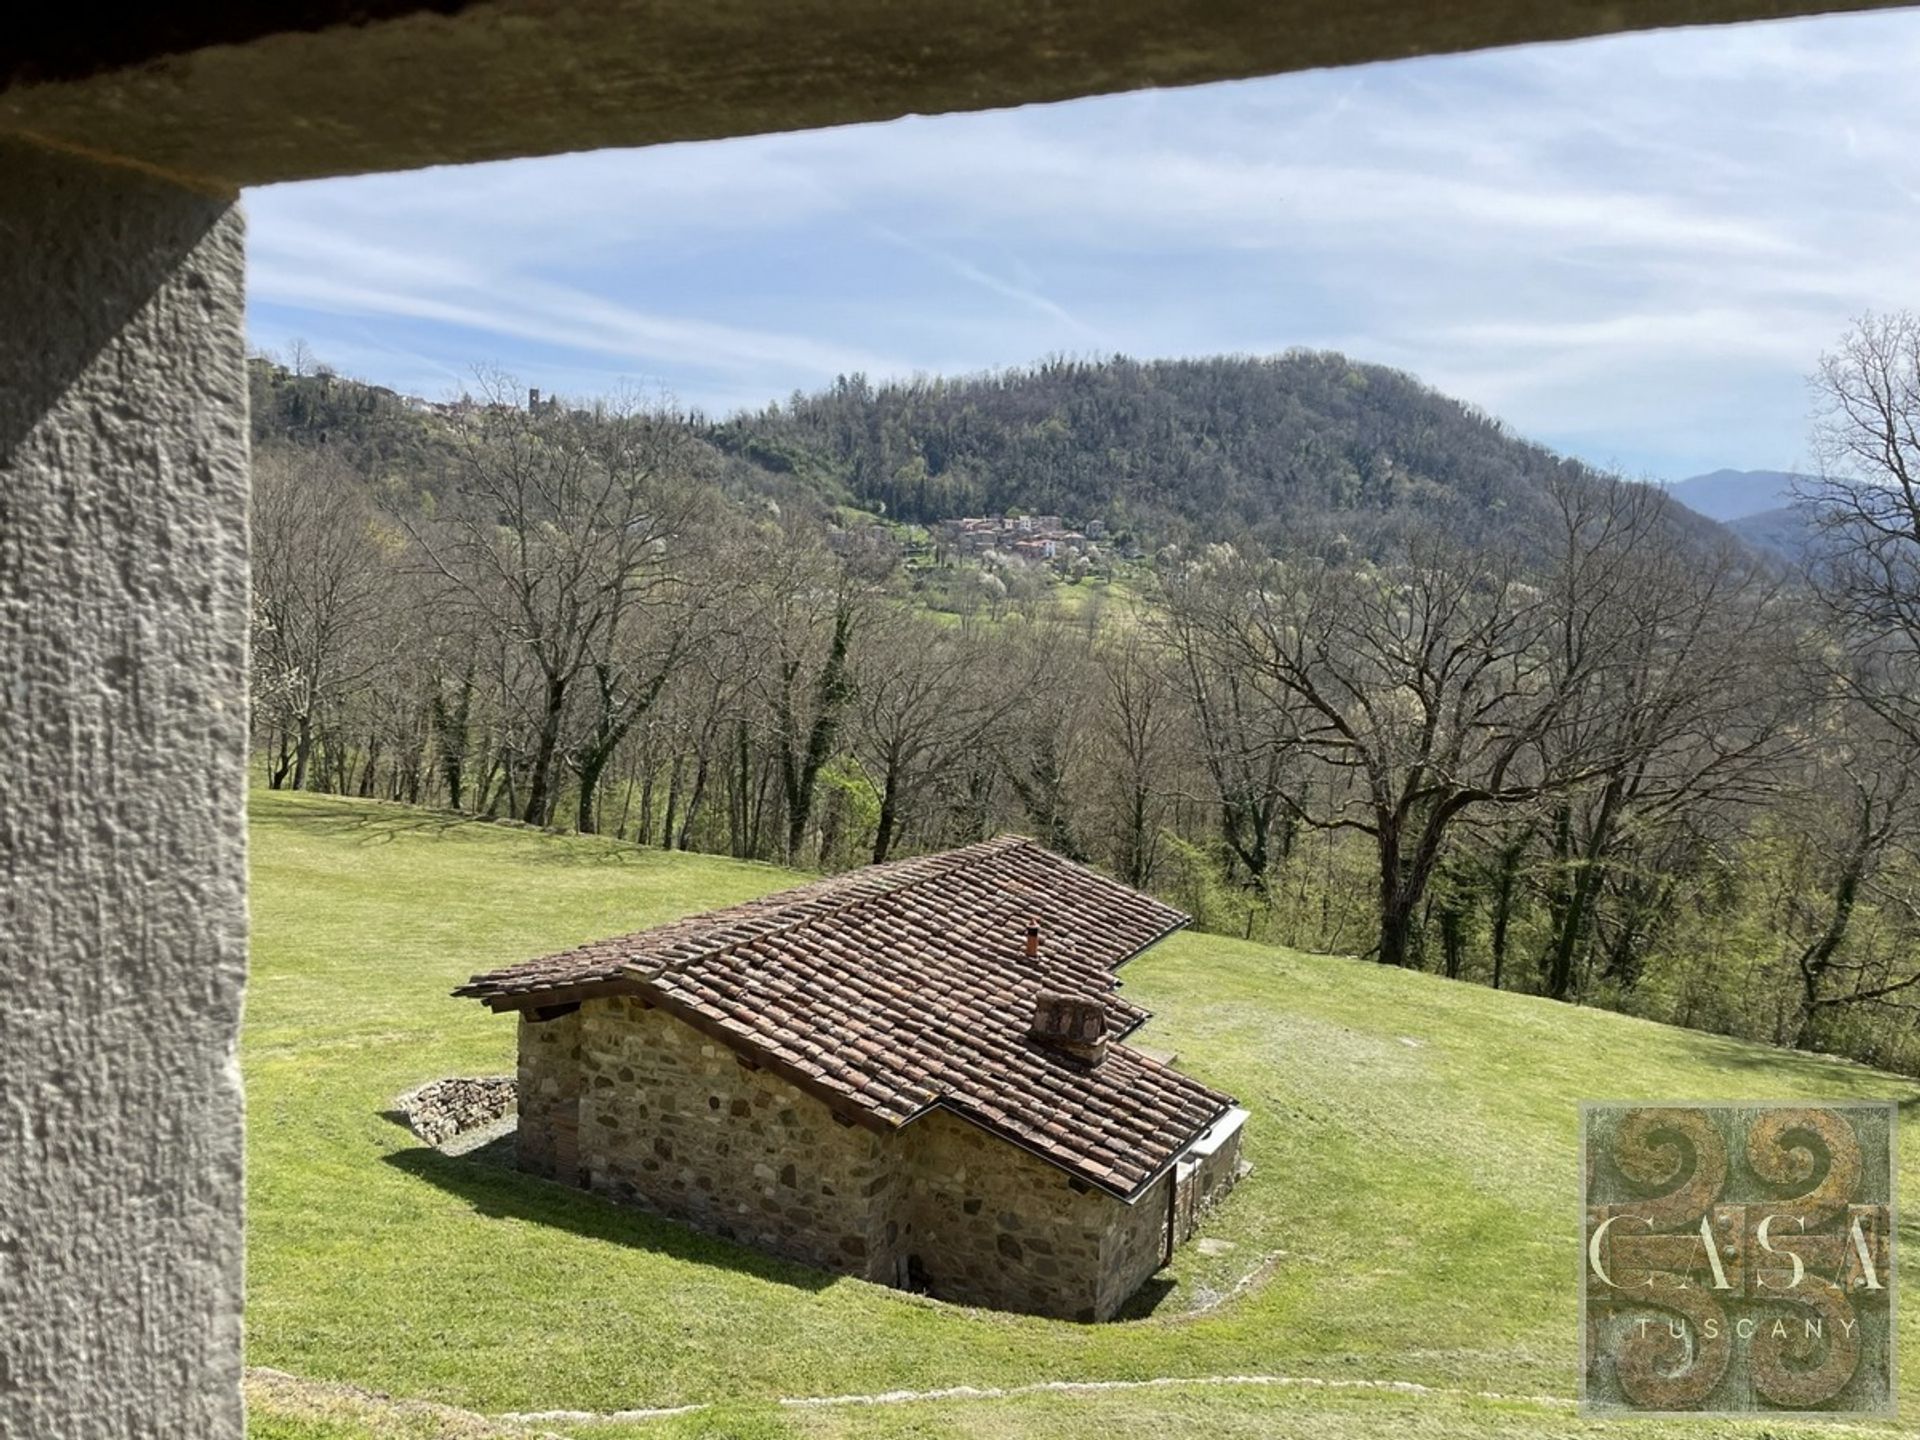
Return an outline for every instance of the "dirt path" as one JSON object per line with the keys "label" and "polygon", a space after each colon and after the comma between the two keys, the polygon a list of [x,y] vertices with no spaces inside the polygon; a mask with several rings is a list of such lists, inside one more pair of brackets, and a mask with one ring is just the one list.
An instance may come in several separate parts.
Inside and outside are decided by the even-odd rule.
{"label": "dirt path", "polygon": [[[276,1370],[259,1368],[248,1370],[249,1399],[280,1413],[433,1421],[448,1440],[565,1440],[539,1427],[558,1424],[571,1426],[643,1422],[693,1414],[714,1408],[712,1402],[606,1411],[553,1410],[486,1415],[425,1401],[401,1400],[344,1383],[306,1380]],[[1560,1397],[1520,1396],[1434,1387],[1410,1381],[1258,1375],[1224,1375],[1095,1381],[1049,1381],[1011,1386],[956,1386],[930,1390],[778,1398],[780,1408],[800,1410],[882,1406],[937,1401],[997,1400],[1039,1394],[1092,1394],[1144,1390],[1264,1387],[1335,1391],[1369,1391],[1415,1396],[1493,1401],[1558,1410],[1575,1409],[1574,1401]]]}

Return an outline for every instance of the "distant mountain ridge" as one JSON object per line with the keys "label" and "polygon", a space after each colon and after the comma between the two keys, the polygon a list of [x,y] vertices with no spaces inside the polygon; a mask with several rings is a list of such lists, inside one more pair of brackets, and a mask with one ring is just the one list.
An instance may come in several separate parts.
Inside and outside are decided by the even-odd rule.
{"label": "distant mountain ridge", "polygon": [[1797,564],[1809,556],[1818,539],[1813,506],[1807,503],[1795,503],[1763,511],[1726,522],[1727,528],[1752,548]]}
{"label": "distant mountain ridge", "polygon": [[[1515,435],[1500,421],[1401,372],[1327,352],[1293,351],[1278,355],[1155,361],[1070,359],[982,375],[874,384],[855,374],[824,390],[721,420],[683,417],[715,453],[714,477],[729,496],[742,503],[796,505],[845,524],[862,512],[895,522],[925,524],[972,515],[1056,514],[1075,526],[1099,519],[1119,549],[1242,539],[1278,546],[1305,534],[1329,537],[1358,553],[1382,553],[1402,537],[1432,531],[1469,546],[1515,543],[1541,554],[1552,544],[1554,482],[1600,482],[1603,473]],[[477,402],[436,406],[324,371],[301,376],[260,359],[251,364],[254,443],[324,446],[377,483],[434,489],[449,468],[458,413]],[[1708,546],[1725,537],[1723,526],[1677,505],[1670,516],[1676,531]],[[518,405],[519,395],[484,402]]]}
{"label": "distant mountain ridge", "polygon": [[1739,521],[1768,512],[1792,508],[1796,485],[1813,484],[1815,477],[1793,472],[1766,470],[1740,471],[1726,468],[1672,482],[1665,487],[1671,496],[1702,516],[1725,523]]}
{"label": "distant mountain ridge", "polygon": [[[1437,531],[1469,545],[1508,540],[1544,546],[1553,527],[1550,481],[1600,479],[1600,472],[1512,434],[1500,421],[1399,371],[1323,351],[1296,350],[1277,355],[1171,360],[1060,360],[982,375],[873,384],[861,376],[843,377],[828,389],[713,424],[707,436],[721,451],[836,503],[919,524],[962,515],[1037,512],[1104,521],[1110,533],[1136,536],[1145,544],[1238,539],[1276,544],[1306,528],[1337,531],[1365,550],[1416,531]],[[1680,511],[1676,526],[1707,541],[1716,527]]]}

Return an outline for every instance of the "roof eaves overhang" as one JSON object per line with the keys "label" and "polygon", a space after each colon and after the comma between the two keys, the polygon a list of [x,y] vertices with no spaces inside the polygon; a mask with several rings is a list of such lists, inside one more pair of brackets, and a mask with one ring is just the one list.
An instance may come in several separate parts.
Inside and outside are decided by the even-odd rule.
{"label": "roof eaves overhang", "polygon": [[1130,1205],[1142,1198],[1157,1182],[1177,1165],[1197,1138],[1202,1135],[1238,1106],[1238,1101],[1230,1096],[1226,1103],[1213,1113],[1206,1122],[1187,1135],[1180,1145],[1174,1149],[1168,1158],[1147,1175],[1131,1193],[1123,1198]]}
{"label": "roof eaves overhang", "polygon": [[600,979],[550,986],[489,992],[468,984],[451,992],[454,997],[478,999],[494,1012],[519,1011],[634,993],[634,984],[622,975]]}
{"label": "roof eaves overhang", "polygon": [[1193,916],[1181,914],[1180,918],[1131,951],[1114,961],[1110,968],[1116,972],[1179,931],[1193,924]]}

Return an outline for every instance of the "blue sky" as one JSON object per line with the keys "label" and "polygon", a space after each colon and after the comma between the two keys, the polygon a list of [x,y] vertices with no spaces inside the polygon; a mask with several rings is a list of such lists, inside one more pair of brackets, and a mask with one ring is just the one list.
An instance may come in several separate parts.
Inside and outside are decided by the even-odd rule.
{"label": "blue sky", "polygon": [[460,391],[480,364],[571,396],[635,389],[722,414],[861,370],[873,377],[977,371],[1057,354],[1167,356],[1320,347],[1403,368],[1561,450],[1646,478],[1806,464],[1807,373],[1858,313],[1920,305],[1920,10],[1616,38],[816,132],[271,187],[249,193],[251,341],[281,352],[297,337],[341,371],[436,399]]}

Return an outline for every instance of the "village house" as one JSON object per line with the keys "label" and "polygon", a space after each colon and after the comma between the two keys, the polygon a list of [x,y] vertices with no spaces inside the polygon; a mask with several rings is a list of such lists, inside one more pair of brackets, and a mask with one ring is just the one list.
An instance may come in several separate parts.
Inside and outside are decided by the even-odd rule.
{"label": "village house", "polygon": [[1084,531],[1069,529],[1060,515],[999,515],[949,519],[935,522],[931,528],[936,543],[948,554],[976,559],[993,554],[1035,565],[1050,565],[1066,571],[1083,570],[1105,558],[1093,539],[1106,531],[1102,521],[1091,520]]}
{"label": "village house", "polygon": [[455,992],[519,1016],[518,1159],[524,1168],[797,1260],[959,1302],[1083,1320],[1110,1318],[1238,1178],[1243,1111],[1228,1097],[1125,1042],[1148,1013],[1120,995],[1116,969],[1189,921],[1178,911],[1016,836],[867,868],[736,906],[478,976]]}

